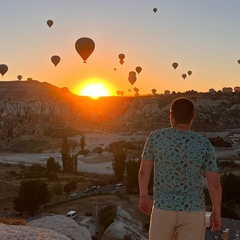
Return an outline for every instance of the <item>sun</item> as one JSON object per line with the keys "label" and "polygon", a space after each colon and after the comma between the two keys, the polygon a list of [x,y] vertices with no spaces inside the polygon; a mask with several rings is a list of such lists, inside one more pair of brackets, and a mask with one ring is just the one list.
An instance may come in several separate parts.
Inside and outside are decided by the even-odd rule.
{"label": "sun", "polygon": [[94,99],[96,99],[103,96],[109,96],[110,94],[107,88],[101,83],[94,83],[90,84],[86,86],[81,90],[80,95],[84,96],[88,96]]}

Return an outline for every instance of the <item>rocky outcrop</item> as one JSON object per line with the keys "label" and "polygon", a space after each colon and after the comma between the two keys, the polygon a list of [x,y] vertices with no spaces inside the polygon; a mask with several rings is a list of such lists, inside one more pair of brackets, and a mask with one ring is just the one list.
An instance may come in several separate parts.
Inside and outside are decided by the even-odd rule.
{"label": "rocky outcrop", "polygon": [[[25,223],[22,225],[17,225],[17,221],[12,223],[7,221],[3,221],[0,224],[0,240],[29,240],[27,239],[35,240],[91,240],[91,236],[87,228],[80,226],[72,219],[66,217],[62,215],[54,215],[52,216],[47,216],[37,219],[31,221],[27,224]],[[3,224],[8,222],[8,224]],[[13,225],[8,225],[10,224],[15,224]],[[19,220],[20,224],[22,224]]]}
{"label": "rocky outcrop", "polygon": [[107,240],[120,240],[124,239],[124,237],[130,236],[132,240],[147,240],[148,238],[143,234],[143,230],[141,222],[138,222],[132,218],[130,214],[124,210],[122,210],[119,206],[117,212],[117,217],[113,223],[107,228],[103,235],[102,239]]}
{"label": "rocky outcrop", "polygon": [[48,216],[42,217],[38,219],[30,221],[28,225],[34,227],[46,229],[57,232],[60,234],[65,236],[73,240],[91,240],[91,236],[87,228],[80,226],[72,219],[66,217],[62,215],[54,215],[52,216]]}
{"label": "rocky outcrop", "polygon": [[70,240],[70,238],[51,230],[41,228],[30,226],[14,225],[10,225],[0,224],[0,230],[1,240],[31,240]]}

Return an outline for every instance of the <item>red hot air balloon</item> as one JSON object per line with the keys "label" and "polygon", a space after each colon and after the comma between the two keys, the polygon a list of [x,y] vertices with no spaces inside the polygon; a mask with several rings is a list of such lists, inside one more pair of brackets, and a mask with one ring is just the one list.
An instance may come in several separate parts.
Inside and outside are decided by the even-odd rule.
{"label": "red hot air balloon", "polygon": [[4,64],[0,64],[0,72],[2,75],[3,76],[8,70],[8,66]]}
{"label": "red hot air balloon", "polygon": [[156,13],[157,12],[157,8],[153,8],[153,12]]}
{"label": "red hot air balloon", "polygon": [[93,40],[87,37],[82,37],[84,38],[80,38],[76,41],[75,46],[75,48],[78,53],[81,57],[83,60],[85,64],[86,62],[86,61],[90,55],[91,55],[95,48],[95,44]]}
{"label": "red hot air balloon", "polygon": [[54,54],[51,58],[52,63],[56,66],[57,66],[61,59],[59,56],[55,55]]}
{"label": "red hot air balloon", "polygon": [[138,65],[135,69],[138,74],[142,71],[142,68],[139,66]]}
{"label": "red hot air balloon", "polygon": [[50,29],[53,24],[53,21],[51,20],[47,20],[47,24],[49,27]]}
{"label": "red hot air balloon", "polygon": [[193,71],[189,71],[187,72],[190,77],[192,73],[192,72]]}

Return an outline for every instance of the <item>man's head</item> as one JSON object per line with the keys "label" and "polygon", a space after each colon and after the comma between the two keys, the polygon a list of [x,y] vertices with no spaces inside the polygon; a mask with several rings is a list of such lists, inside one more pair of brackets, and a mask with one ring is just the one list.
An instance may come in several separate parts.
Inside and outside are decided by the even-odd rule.
{"label": "man's head", "polygon": [[174,123],[177,124],[190,124],[191,122],[195,117],[195,113],[194,106],[193,102],[190,99],[182,97],[173,101],[173,102],[170,107],[170,114],[173,119],[174,117]]}

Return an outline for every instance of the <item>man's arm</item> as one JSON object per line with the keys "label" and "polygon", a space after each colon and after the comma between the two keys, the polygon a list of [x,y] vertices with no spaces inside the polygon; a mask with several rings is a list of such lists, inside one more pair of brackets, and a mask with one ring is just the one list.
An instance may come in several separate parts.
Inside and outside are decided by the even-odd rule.
{"label": "man's arm", "polygon": [[146,160],[142,160],[140,166],[138,178],[139,180],[139,190],[140,196],[139,207],[142,212],[146,214],[150,214],[152,208],[152,204],[149,197],[148,192],[148,187],[152,169],[153,165],[153,161]]}
{"label": "man's arm", "polygon": [[221,227],[221,213],[222,193],[222,189],[220,179],[218,172],[205,172],[205,173],[207,180],[209,192],[212,204],[212,213],[210,217],[210,224],[212,228],[212,232],[216,231],[217,230]]}

